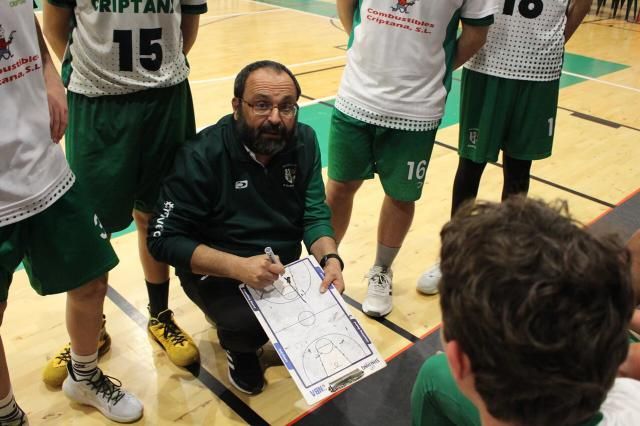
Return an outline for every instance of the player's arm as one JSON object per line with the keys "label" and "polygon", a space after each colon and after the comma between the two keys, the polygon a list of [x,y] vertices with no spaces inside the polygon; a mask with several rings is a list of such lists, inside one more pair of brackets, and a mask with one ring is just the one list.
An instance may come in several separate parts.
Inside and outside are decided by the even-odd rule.
{"label": "player's arm", "polygon": [[197,36],[199,27],[199,23],[200,15],[196,14],[183,14],[181,24],[181,30],[183,38],[183,53],[187,55],[195,43]]}
{"label": "player's arm", "polygon": [[479,20],[462,20],[462,32],[457,41],[454,63],[454,69],[459,68],[469,59],[483,46],[486,40],[490,24],[493,22],[493,15]]}
{"label": "player's arm", "polygon": [[567,17],[564,34],[565,39],[565,43],[570,39],[590,9],[592,0],[571,0],[569,6],[567,10]]}
{"label": "player's arm", "polygon": [[57,2],[55,4],[49,3],[53,0],[43,1],[44,10],[43,11],[43,21],[44,33],[58,59],[62,61],[71,29],[71,20],[73,12],[72,8],[65,5],[63,1]]}
{"label": "player's arm", "polygon": [[42,59],[44,79],[47,92],[48,103],[50,119],[50,126],[51,138],[57,144],[64,135],[66,129],[68,118],[68,111],[65,91],[59,75],[54,65],[37,19],[34,15],[35,25]]}
{"label": "player's arm", "polygon": [[352,30],[354,14],[356,8],[357,0],[337,0],[337,4],[336,2],[338,16],[344,29],[347,34],[351,34]]}

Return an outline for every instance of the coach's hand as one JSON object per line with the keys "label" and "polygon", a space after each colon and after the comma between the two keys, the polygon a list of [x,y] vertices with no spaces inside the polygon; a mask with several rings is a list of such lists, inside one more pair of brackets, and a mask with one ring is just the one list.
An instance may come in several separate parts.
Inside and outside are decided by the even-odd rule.
{"label": "coach's hand", "polygon": [[326,263],[324,269],[325,276],[323,280],[320,288],[320,292],[323,293],[328,289],[329,285],[333,283],[334,287],[341,293],[345,290],[345,286],[340,263],[337,259],[333,258],[329,258]]}
{"label": "coach's hand", "polygon": [[251,257],[242,259],[241,263],[241,267],[238,273],[237,279],[256,289],[263,289],[273,284],[277,280],[279,276],[285,272],[284,266],[280,263],[279,259],[276,263],[272,263],[269,259],[267,255],[258,255]]}

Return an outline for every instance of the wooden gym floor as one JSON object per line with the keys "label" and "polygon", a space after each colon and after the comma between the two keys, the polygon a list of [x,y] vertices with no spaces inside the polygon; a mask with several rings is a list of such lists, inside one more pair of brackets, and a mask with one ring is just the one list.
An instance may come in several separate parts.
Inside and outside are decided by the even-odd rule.
{"label": "wooden gym floor", "polygon": [[[640,25],[609,19],[602,10],[599,17],[590,14],[567,46],[565,70],[562,80],[553,157],[534,163],[530,195],[548,200],[561,198],[569,201],[572,213],[585,223],[594,220],[640,187],[640,116],[637,104],[640,93]],[[147,296],[137,256],[137,238],[130,228],[114,237],[113,244],[122,262],[110,275],[110,291],[104,307],[113,341],[112,349],[99,363],[107,373],[118,378],[145,403],[145,416],[138,424],[285,424],[301,418],[309,409],[271,351],[265,354],[267,388],[260,396],[248,397],[233,390],[227,379],[226,359],[217,342],[216,332],[183,293],[176,279],[172,277],[171,306],[180,325],[196,339],[203,360],[200,369],[185,370],[172,365],[158,345],[150,341],[145,330]],[[189,57],[192,70],[190,78],[199,128],[207,126],[231,110],[232,83],[236,73],[250,61],[269,58],[287,64],[299,78],[303,91],[301,121],[314,125],[326,158],[327,131],[333,97],[336,93],[345,62],[346,34],[340,29],[333,2],[318,0],[211,0],[208,13],[202,17],[198,40]],[[410,359],[403,354],[391,360],[388,370],[404,374],[398,360],[402,359],[415,367],[437,346],[433,341],[440,319],[437,296],[427,297],[415,293],[415,279],[437,259],[439,229],[448,219],[453,177],[457,163],[457,112],[459,84],[456,80],[448,101],[447,115],[437,135],[438,143],[431,158],[422,199],[418,204],[414,223],[394,267],[394,309],[384,322],[368,319],[356,309],[366,292],[363,276],[373,262],[377,219],[383,193],[376,181],[367,182],[357,195],[351,227],[340,249],[346,264],[347,300],[384,357],[388,359],[409,348]],[[59,389],[48,389],[40,379],[42,366],[68,338],[64,324],[64,295],[39,298],[29,287],[24,270],[15,273],[2,331],[16,399],[29,415],[32,424],[99,425],[108,422],[94,410],[69,403]],[[480,198],[499,200],[502,179],[500,166],[488,166],[481,185]],[[348,424],[372,407],[334,405],[326,413],[338,424]],[[364,381],[335,399],[359,393],[379,394],[390,388]],[[411,386],[411,377],[402,378],[405,389]],[[301,422],[312,422],[313,416],[306,416]]]}

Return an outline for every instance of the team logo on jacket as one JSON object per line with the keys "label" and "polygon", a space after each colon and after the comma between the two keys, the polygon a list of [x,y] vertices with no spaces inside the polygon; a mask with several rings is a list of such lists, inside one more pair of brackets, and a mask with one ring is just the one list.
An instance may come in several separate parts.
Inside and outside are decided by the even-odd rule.
{"label": "team logo on jacket", "polygon": [[409,10],[409,7],[414,5],[418,0],[396,0],[395,5],[391,7],[391,10],[395,12],[405,13],[409,13],[408,8]]}
{"label": "team logo on jacket", "polygon": [[293,164],[285,164],[287,165],[283,165],[283,175],[285,182],[282,186],[289,187],[293,187],[295,183],[296,177],[297,165]]}
{"label": "team logo on jacket", "polygon": [[5,31],[1,24],[0,26],[0,59],[8,59],[14,56],[11,52],[10,47],[13,41],[16,31],[12,31],[10,32],[8,40],[5,37]]}

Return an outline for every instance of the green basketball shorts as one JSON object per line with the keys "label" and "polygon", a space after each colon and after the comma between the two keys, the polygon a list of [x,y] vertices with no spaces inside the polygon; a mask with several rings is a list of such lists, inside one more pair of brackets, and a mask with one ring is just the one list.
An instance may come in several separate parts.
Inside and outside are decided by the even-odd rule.
{"label": "green basketball shorts", "polygon": [[559,88],[559,80],[539,82],[508,79],[488,75],[463,68],[461,96],[459,138],[459,155],[475,162],[480,163],[497,161],[500,150],[512,158],[523,160],[536,160],[551,156],[556,117]]}
{"label": "green basketball shorts", "polygon": [[107,234],[87,201],[83,196],[84,192],[79,189],[79,184],[75,183],[61,198],[45,210],[22,221],[0,228],[0,301],[6,301],[13,274],[22,260],[31,284],[38,294],[43,295],[61,293],[77,288],[103,275],[117,265],[118,259],[109,242]]}
{"label": "green basketball shorts", "polygon": [[351,117],[334,108],[330,127],[328,162],[328,177],[339,182],[370,179],[377,173],[386,194],[396,200],[409,202],[418,200],[421,195],[428,165],[435,140],[436,130],[424,131],[409,131],[392,129],[366,123]]}
{"label": "green basketball shorts", "polygon": [[177,149],[188,139],[195,135],[195,119],[191,94],[187,80],[168,88],[151,89],[124,95],[104,96],[93,98],[68,92],[69,122],[66,134],[66,154],[72,169],[83,186],[88,189],[88,198],[107,231],[111,233],[125,229],[131,222],[133,208],[150,214],[157,199],[162,180],[171,169]]}

